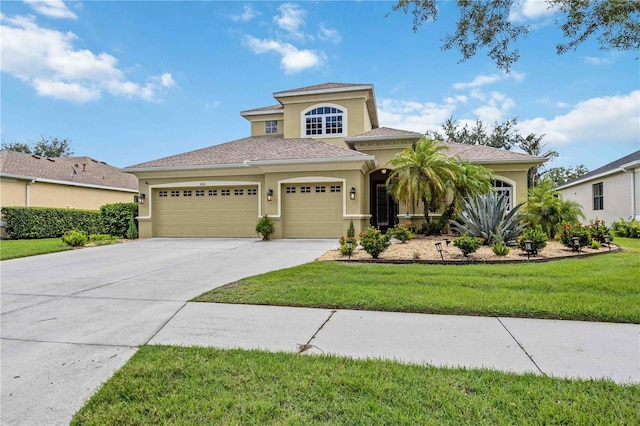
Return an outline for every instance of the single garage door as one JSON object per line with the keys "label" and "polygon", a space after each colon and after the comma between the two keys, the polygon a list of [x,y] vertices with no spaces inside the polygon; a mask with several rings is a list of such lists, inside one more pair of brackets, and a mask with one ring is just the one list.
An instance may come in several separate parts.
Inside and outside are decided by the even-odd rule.
{"label": "single garage door", "polygon": [[258,197],[257,186],[234,186],[209,188],[198,187],[190,188],[171,188],[154,190],[152,207],[155,235],[161,237],[257,237],[255,227],[258,220]]}
{"label": "single garage door", "polygon": [[314,183],[312,184],[298,184],[292,185],[286,184],[281,188],[283,200],[282,225],[285,238],[339,238],[345,231],[343,217],[343,189],[341,183]]}

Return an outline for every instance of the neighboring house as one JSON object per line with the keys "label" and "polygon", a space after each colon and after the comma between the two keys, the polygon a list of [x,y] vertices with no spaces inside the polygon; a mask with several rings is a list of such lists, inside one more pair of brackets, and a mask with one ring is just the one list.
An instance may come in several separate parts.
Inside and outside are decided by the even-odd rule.
{"label": "neighboring house", "polygon": [[65,157],[49,158],[6,150],[1,150],[0,155],[0,207],[13,207],[18,206],[67,208],[97,210],[104,204],[122,202],[132,202],[137,194],[138,181],[135,177],[107,164],[88,157]]}
{"label": "neighboring house", "polygon": [[640,150],[639,150],[579,177],[556,188],[564,200],[575,201],[582,205],[584,214],[588,220],[602,219],[609,225],[613,222],[620,219],[629,220],[633,218],[640,219]]}
{"label": "neighboring house", "polygon": [[[251,124],[251,136],[242,139],[127,167],[124,171],[135,174],[139,180],[139,191],[149,201],[140,206],[139,228],[141,237],[254,237],[257,219],[266,214],[276,222],[275,238],[337,238],[344,233],[352,219],[357,233],[369,224],[385,229],[408,216],[418,227],[423,220],[421,206],[398,206],[388,194],[385,184],[389,172],[388,161],[396,154],[416,142],[422,135],[415,132],[379,127],[377,110],[373,86],[369,84],[326,83],[318,85],[273,93],[279,104],[240,112]],[[487,147],[448,143],[449,155],[489,167],[496,172],[496,190],[508,195],[511,205],[525,201],[527,192],[527,169],[546,160],[524,154]]]}

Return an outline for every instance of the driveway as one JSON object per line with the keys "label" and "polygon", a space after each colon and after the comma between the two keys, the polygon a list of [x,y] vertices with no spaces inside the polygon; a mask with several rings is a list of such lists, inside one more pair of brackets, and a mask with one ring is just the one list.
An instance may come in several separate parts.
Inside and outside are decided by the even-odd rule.
{"label": "driveway", "polygon": [[149,342],[185,305],[187,300],[209,289],[252,275],[305,263],[313,260],[336,244],[334,240],[280,240],[264,242],[253,239],[163,239],[159,238],[1,262],[1,423],[5,425],[48,424],[68,424],[73,415],[93,392],[134,354],[138,346]]}

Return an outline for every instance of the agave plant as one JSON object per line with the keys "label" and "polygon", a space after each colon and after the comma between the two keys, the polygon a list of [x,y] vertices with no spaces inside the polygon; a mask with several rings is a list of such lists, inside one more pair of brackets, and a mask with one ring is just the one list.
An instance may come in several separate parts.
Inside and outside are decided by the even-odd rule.
{"label": "agave plant", "polygon": [[458,221],[450,221],[453,230],[463,234],[468,233],[470,236],[483,238],[485,244],[492,245],[495,243],[503,243],[518,238],[527,224],[520,222],[520,217],[518,211],[521,207],[521,203],[509,211],[507,211],[507,199],[502,195],[498,197],[494,194],[478,195],[470,201],[464,199]]}

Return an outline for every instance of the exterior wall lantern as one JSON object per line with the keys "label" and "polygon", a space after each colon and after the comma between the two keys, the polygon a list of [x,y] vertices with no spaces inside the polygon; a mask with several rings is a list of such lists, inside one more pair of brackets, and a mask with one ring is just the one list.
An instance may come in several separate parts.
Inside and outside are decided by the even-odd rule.
{"label": "exterior wall lantern", "polygon": [[351,200],[355,200],[356,198],[356,191],[355,187],[352,187],[350,190],[349,195],[350,193],[350,198]]}
{"label": "exterior wall lantern", "polygon": [[387,173],[387,169],[386,168],[382,168],[384,169],[381,169],[381,173],[384,175],[388,174]]}
{"label": "exterior wall lantern", "polygon": [[143,193],[140,194],[135,196],[134,197],[134,203],[140,204],[144,204],[144,199],[145,201],[146,195]]}
{"label": "exterior wall lantern", "polygon": [[267,194],[266,192],[267,197],[267,201],[272,201],[273,197],[273,191],[272,189],[268,189]]}
{"label": "exterior wall lantern", "polygon": [[437,250],[440,255],[442,260],[444,261],[443,252],[442,243],[440,242],[436,242],[435,245]]}

